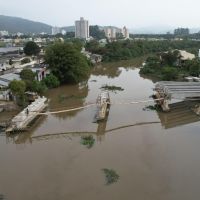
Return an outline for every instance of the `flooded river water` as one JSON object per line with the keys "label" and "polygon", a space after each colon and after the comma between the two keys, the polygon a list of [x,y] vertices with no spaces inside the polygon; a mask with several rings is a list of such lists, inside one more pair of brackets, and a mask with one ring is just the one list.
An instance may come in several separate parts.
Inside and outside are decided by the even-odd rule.
{"label": "flooded river water", "polygon": [[[129,105],[112,105],[107,120],[98,124],[93,122],[96,108],[92,107],[69,113],[56,114],[42,117],[35,123],[29,132],[9,137],[4,134],[0,134],[0,199],[15,200],[109,200],[129,200],[133,199],[140,200],[184,200],[200,198],[200,192],[199,188],[200,182],[200,127],[199,118],[186,109],[185,105],[180,102],[174,112],[166,114],[144,109],[147,105],[153,105],[153,103],[148,103]],[[101,87],[106,84],[123,87],[123,91],[110,92],[111,102],[128,102],[140,100],[149,100],[153,92],[154,83],[150,80],[140,77],[138,68],[131,64],[127,67],[122,63],[98,66],[94,69],[88,81],[79,85],[64,86],[49,91],[47,95],[50,101],[48,109],[52,111],[82,106],[88,103],[96,101],[97,96],[101,91]],[[110,185],[106,185],[105,176],[102,170],[103,168],[113,169],[119,176],[118,181]],[[95,140],[93,145],[90,149],[81,144],[81,136],[92,135]]]}

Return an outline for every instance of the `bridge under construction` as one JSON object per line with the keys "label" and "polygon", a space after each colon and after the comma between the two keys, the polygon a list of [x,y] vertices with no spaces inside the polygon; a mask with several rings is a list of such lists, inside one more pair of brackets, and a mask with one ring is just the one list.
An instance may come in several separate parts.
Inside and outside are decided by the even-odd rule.
{"label": "bridge under construction", "polygon": [[[136,101],[128,102],[111,102],[110,97],[108,92],[101,92],[98,97],[96,102],[85,104],[84,106],[80,107],[63,110],[46,112],[42,112],[47,105],[45,103],[47,99],[45,97],[39,98],[11,120],[11,124],[6,130],[6,132],[9,132],[25,130],[28,126],[37,116],[44,115],[64,113],[79,110],[88,108],[93,106],[97,106],[97,112],[95,116],[95,122],[103,120],[107,117],[109,113],[109,109],[111,105],[127,105],[143,103],[155,102],[160,105],[163,111],[170,111],[169,102],[173,99],[178,99],[182,101],[191,101],[196,100],[194,101],[200,100],[200,82],[181,82],[163,81],[156,83],[155,88],[156,94],[154,95],[154,99]],[[197,102],[193,111],[198,115],[200,115],[200,104]]]}
{"label": "bridge under construction", "polygon": [[[156,102],[162,107],[163,111],[168,111],[170,110],[169,103],[172,99],[185,100],[200,100],[200,83],[198,82],[180,82],[166,81],[156,82],[155,89],[156,93],[155,96]],[[200,107],[196,110],[196,114],[200,115]],[[159,99],[161,100],[156,100]]]}

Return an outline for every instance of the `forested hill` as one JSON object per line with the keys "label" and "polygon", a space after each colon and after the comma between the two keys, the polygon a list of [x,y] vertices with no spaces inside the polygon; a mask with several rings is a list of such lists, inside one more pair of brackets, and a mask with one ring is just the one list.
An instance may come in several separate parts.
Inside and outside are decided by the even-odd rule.
{"label": "forested hill", "polygon": [[34,33],[40,33],[44,32],[50,34],[51,34],[51,26],[46,24],[25,19],[16,17],[12,17],[8,16],[0,15],[0,30],[5,30],[9,32],[10,33],[15,33],[20,32],[25,34]]}

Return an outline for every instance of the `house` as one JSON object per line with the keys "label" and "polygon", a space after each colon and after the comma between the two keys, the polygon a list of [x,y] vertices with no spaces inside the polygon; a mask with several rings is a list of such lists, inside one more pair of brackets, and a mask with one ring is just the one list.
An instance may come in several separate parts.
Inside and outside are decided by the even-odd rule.
{"label": "house", "polygon": [[182,61],[191,60],[195,59],[195,55],[190,53],[183,50],[179,50],[179,51],[181,58],[180,58]]}
{"label": "house", "polygon": [[46,79],[46,76],[50,74],[50,72],[46,67],[42,67],[38,65],[39,66],[36,66],[30,69],[32,70],[32,71],[36,73],[36,80],[38,81],[42,81],[45,77]]}
{"label": "house", "polygon": [[[173,64],[177,66],[182,66],[186,63],[184,62],[195,59],[195,55],[184,50],[177,50],[178,49],[171,51],[170,52],[168,51],[163,53],[167,55],[167,54],[172,53],[172,54],[176,52],[177,52],[177,59],[175,63]],[[160,57],[161,61],[162,59],[162,54]]]}
{"label": "house", "polygon": [[8,87],[9,83],[14,80],[21,80],[20,75],[15,73],[9,73],[7,74],[1,75],[0,78],[0,88],[3,88]]}

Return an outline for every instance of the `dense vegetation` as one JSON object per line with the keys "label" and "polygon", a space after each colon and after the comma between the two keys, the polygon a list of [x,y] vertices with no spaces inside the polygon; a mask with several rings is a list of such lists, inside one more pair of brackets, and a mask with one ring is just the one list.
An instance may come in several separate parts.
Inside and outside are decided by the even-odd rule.
{"label": "dense vegetation", "polygon": [[168,51],[170,52],[166,52],[153,56],[147,58],[145,66],[141,68],[140,72],[141,74],[150,75],[156,76],[163,80],[168,80],[166,81],[181,79],[186,76],[192,75],[193,76],[199,76],[200,72],[200,63],[199,59],[189,60],[183,63],[181,61],[181,57],[179,51]]}
{"label": "dense vegetation", "polygon": [[103,47],[96,41],[92,41],[87,43],[86,45],[86,49],[91,52],[96,53],[103,55],[103,61],[110,62],[108,61],[113,61],[126,60],[149,54],[166,51],[173,49],[177,49],[186,50],[197,55],[198,49],[200,49],[200,42],[198,41],[185,40],[179,41],[170,40],[160,41],[150,41],[142,40],[138,41],[124,40],[122,41],[118,41],[110,43],[109,43]]}
{"label": "dense vegetation", "polygon": [[69,43],[56,43],[52,45],[51,45],[47,48],[45,57],[46,61],[49,65],[49,67],[51,71],[58,79],[61,83],[77,83],[83,80],[88,77],[90,71],[90,67],[86,58],[86,57],[81,54],[80,50],[80,46],[77,45],[79,44]]}
{"label": "dense vegetation", "polygon": [[89,29],[90,36],[94,37],[93,38],[98,40],[106,38],[105,37],[105,32],[104,31],[99,29],[99,26],[95,25],[96,26],[90,26]]}

